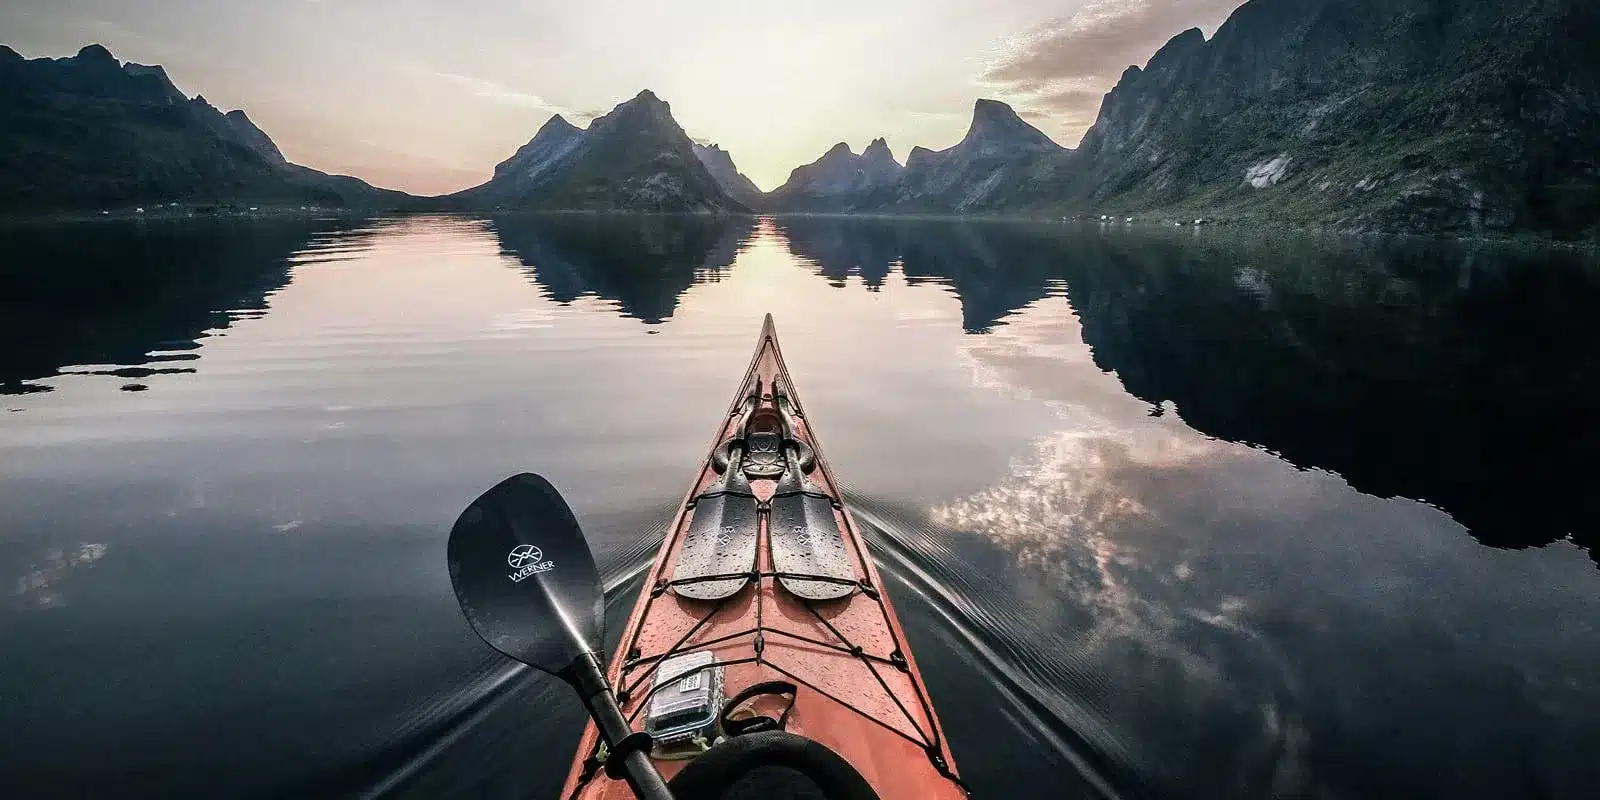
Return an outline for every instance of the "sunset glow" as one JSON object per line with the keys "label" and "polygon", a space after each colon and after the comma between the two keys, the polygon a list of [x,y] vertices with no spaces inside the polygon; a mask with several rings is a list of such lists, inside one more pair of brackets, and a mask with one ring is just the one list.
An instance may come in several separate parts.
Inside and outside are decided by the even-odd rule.
{"label": "sunset glow", "polygon": [[[4,42],[30,58],[70,56],[88,42],[102,43],[121,59],[165,66],[179,88],[225,109],[244,108],[294,162],[420,194],[452,192],[481,182],[555,112],[580,125],[647,87],[672,104],[674,116],[692,138],[729,149],[739,168],[765,190],[777,187],[795,166],[814,160],[836,141],[857,148],[882,135],[901,161],[913,145],[942,149],[962,137],[974,98],[1003,98],[1060,143],[1073,146],[1090,123],[1099,98],[1127,65],[1141,61],[1168,37],[1196,24],[1213,30],[1237,0],[1150,0],[1111,4],[1095,0],[891,0],[869,4],[832,0],[803,4],[764,4],[725,0],[677,4],[598,0],[578,4],[501,0],[459,6],[408,0],[267,0],[246,4],[195,4],[158,0],[20,0],[0,8]],[[1063,64],[1047,55],[1063,48],[1076,54]],[[1062,105],[1060,86],[1080,89]]]}

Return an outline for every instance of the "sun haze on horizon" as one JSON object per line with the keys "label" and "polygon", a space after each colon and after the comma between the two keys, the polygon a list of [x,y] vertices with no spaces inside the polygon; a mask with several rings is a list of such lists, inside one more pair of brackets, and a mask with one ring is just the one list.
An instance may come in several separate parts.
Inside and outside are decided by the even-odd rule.
{"label": "sun haze on horizon", "polygon": [[163,65],[178,88],[227,110],[243,108],[294,162],[418,194],[443,194],[481,183],[554,113],[580,126],[646,88],[665,99],[690,138],[729,150],[739,169],[767,191],[781,184],[794,167],[815,160],[835,142],[847,141],[855,151],[882,135],[902,163],[912,146],[947,148],[963,135],[976,97],[1000,98],[1060,143],[1073,146],[1093,121],[1101,97],[1128,65],[1141,64],[1169,37],[1196,25],[1209,35],[1242,0],[884,0],[872,4],[828,0],[803,5],[717,0],[664,5],[640,0],[593,0],[580,4],[515,0],[488,0],[457,9],[415,0],[275,0],[197,7],[174,0],[20,0],[0,7],[0,41],[29,58],[70,56],[85,44],[102,43],[121,60]]}

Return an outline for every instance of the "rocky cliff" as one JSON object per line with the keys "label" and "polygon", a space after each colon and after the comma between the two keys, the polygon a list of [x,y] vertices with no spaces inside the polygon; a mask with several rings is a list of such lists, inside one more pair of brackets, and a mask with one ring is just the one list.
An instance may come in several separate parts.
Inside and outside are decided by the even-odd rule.
{"label": "rocky cliff", "polygon": [[764,204],[764,194],[754,182],[738,170],[730,154],[714,143],[708,146],[694,143],[694,153],[717,182],[729,195],[751,209],[760,209]]}
{"label": "rocky cliff", "polygon": [[999,192],[1017,180],[1017,176],[1036,162],[1066,151],[1036,128],[1022,120],[1009,105],[995,100],[979,99],[974,106],[972,121],[964,138],[955,145],[942,151],[914,148],[908,157],[904,173],[892,188],[874,194],[871,205],[890,210],[917,212],[967,212],[983,210],[998,204]]}
{"label": "rocky cliff", "polygon": [[1038,161],[1003,190],[990,208],[1076,211],[1178,209],[1195,214],[1222,212],[1343,228],[1467,232],[1532,232],[1564,236],[1600,234],[1600,54],[1600,7],[1586,0],[1535,0],[1515,4],[1491,0],[1252,0],[1238,9],[1209,42],[1195,29],[1174,38],[1142,68],[1131,67],[1105,99],[1097,121],[1073,156]]}

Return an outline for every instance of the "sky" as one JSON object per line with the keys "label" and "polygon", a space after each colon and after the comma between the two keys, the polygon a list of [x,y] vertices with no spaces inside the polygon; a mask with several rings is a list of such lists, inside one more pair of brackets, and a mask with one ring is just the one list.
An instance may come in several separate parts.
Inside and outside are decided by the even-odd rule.
{"label": "sky", "polygon": [[0,5],[0,41],[30,58],[70,56],[86,43],[101,42],[122,60],[163,65],[180,89],[227,110],[243,108],[293,162],[419,194],[447,193],[481,183],[554,113],[580,125],[647,88],[670,103],[675,118],[696,141],[720,144],[761,188],[771,189],[840,140],[860,151],[872,138],[883,136],[901,161],[914,144],[941,150],[962,138],[977,97],[1005,100],[1058,142],[1072,147],[1093,122],[1101,99],[1128,65],[1143,65],[1164,41],[1193,26],[1210,35],[1242,0],[583,0],[475,0],[465,3],[383,0],[10,0]]}

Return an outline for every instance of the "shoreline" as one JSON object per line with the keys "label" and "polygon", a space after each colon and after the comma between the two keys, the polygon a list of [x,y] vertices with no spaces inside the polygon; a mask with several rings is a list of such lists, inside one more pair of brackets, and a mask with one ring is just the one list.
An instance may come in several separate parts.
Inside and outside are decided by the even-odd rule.
{"label": "shoreline", "polygon": [[1600,251],[1600,239],[1560,239],[1532,232],[1391,231],[1284,222],[1247,215],[1190,216],[1158,211],[1096,215],[1064,215],[850,212],[653,212],[585,209],[555,210],[372,208],[347,207],[168,203],[116,208],[25,213],[0,212],[0,227],[25,227],[102,222],[160,222],[253,221],[287,219],[342,219],[446,216],[463,218],[612,216],[649,217],[815,219],[879,222],[931,222],[1030,225],[1058,227],[1093,227],[1118,231],[1243,230],[1361,238],[1384,238],[1541,247],[1574,251]]}

